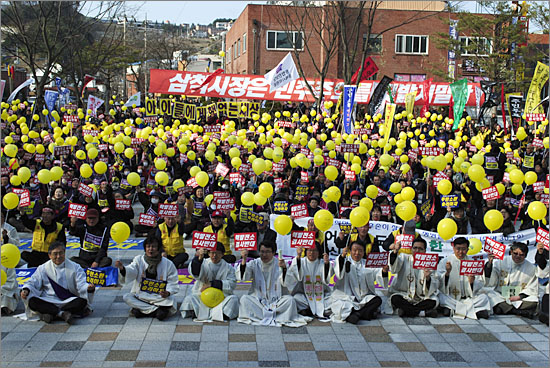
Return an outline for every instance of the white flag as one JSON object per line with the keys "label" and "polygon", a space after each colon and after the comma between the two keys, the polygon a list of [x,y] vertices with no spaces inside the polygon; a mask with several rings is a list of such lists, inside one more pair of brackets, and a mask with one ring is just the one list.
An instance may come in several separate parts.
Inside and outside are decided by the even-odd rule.
{"label": "white flag", "polygon": [[299,75],[291,54],[290,51],[273,70],[264,75],[264,77],[270,85],[270,92],[274,91],[299,78]]}
{"label": "white flag", "polygon": [[11,104],[11,103],[15,98],[18,92],[22,89],[26,87],[35,82],[34,78],[31,77],[16,88],[8,98],[6,102]]}
{"label": "white flag", "polygon": [[92,95],[89,95],[88,97],[87,110],[91,110],[92,111],[91,116],[97,117],[97,110],[104,102],[105,101],[101,99]]}
{"label": "white flag", "polygon": [[141,104],[141,92],[137,92],[136,94],[132,95],[124,105],[124,106],[131,107],[135,104],[136,106],[140,106]]}

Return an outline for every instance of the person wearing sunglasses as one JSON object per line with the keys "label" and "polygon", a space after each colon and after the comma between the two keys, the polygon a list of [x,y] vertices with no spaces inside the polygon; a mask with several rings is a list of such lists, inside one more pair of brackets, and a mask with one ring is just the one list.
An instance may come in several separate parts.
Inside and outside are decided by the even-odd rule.
{"label": "person wearing sunglasses", "polygon": [[538,303],[538,280],[536,274],[536,266],[525,259],[528,253],[528,247],[525,243],[515,242],[510,247],[510,255],[504,257],[503,260],[495,259],[493,254],[488,254],[488,261],[485,266],[485,276],[487,285],[491,289],[487,294],[489,298],[494,314],[513,314],[533,319],[535,317]]}

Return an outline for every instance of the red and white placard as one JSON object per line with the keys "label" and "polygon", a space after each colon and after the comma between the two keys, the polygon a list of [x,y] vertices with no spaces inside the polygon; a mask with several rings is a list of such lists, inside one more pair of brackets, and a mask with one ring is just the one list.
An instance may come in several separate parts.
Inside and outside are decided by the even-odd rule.
{"label": "red and white placard", "polygon": [[69,203],[68,213],[68,217],[75,217],[81,219],[86,219],[86,214],[88,206],[86,205],[73,203]]}
{"label": "red and white placard", "polygon": [[234,233],[234,246],[236,251],[243,250],[257,250],[257,233],[253,232],[249,232],[245,233]]}
{"label": "red and white placard", "polygon": [[372,171],[375,167],[377,163],[377,159],[374,157],[370,157],[367,162],[366,167],[366,168],[368,171]]}
{"label": "red and white placard", "polygon": [[354,181],[356,180],[356,175],[354,171],[350,170],[346,170],[345,173],[345,177],[347,180]]}
{"label": "red and white placard", "polygon": [[537,244],[539,242],[543,243],[545,249],[548,250],[549,250],[549,231],[544,229],[541,227],[537,228],[536,239]]}
{"label": "red and white placard", "polygon": [[144,226],[153,227],[156,225],[156,220],[155,216],[146,214],[145,213],[141,213],[139,217],[139,224]]}
{"label": "red and white placard", "polygon": [[367,258],[365,263],[365,267],[370,268],[380,268],[385,266],[388,265],[389,252],[372,252],[367,254]]}
{"label": "red and white placard", "polygon": [[215,201],[216,209],[222,211],[230,210],[231,212],[235,207],[235,198],[216,198]]}
{"label": "red and white placard", "polygon": [[301,171],[301,181],[306,182],[306,183],[309,182],[309,178],[308,173],[307,171]]}
{"label": "red and white placard", "polygon": [[162,203],[160,204],[159,205],[159,216],[162,217],[172,217],[177,216],[179,212],[177,204],[174,204]]}
{"label": "red and white placard", "polygon": [[315,248],[315,232],[311,231],[291,231],[291,248],[301,247],[306,248]]}
{"label": "red and white placard", "polygon": [[195,188],[199,186],[198,183],[197,183],[195,178],[194,177],[189,179],[188,179],[186,183],[186,185],[190,187]]}
{"label": "red and white placard", "polygon": [[217,233],[210,233],[194,231],[192,239],[192,248],[204,248],[210,250],[215,250],[217,241]]}
{"label": "red and white placard", "polygon": [[115,209],[118,210],[129,210],[131,207],[131,201],[128,199],[115,199]]}
{"label": "red and white placard", "polygon": [[297,219],[309,216],[308,215],[307,205],[304,203],[300,204],[299,204],[291,206],[291,215],[296,219]]}
{"label": "red and white placard", "polygon": [[438,254],[434,253],[415,253],[413,260],[413,269],[427,269],[436,270],[438,262]]}
{"label": "red and white placard", "polygon": [[483,249],[486,253],[491,254],[492,254],[497,258],[501,260],[504,258],[506,247],[506,245],[499,242],[491,238],[487,237],[485,241]]}
{"label": "red and white placard", "polygon": [[483,189],[482,190],[482,195],[484,200],[495,200],[501,197],[496,186],[490,186],[490,187]]}
{"label": "red and white placard", "polygon": [[416,237],[412,234],[400,234],[395,237],[395,242],[400,242],[401,244],[401,248],[406,249],[410,249],[415,238]]}
{"label": "red and white placard", "polygon": [[93,192],[93,188],[83,183],[80,183],[79,186],[78,191],[83,195],[87,197],[92,197]]}
{"label": "red and white placard", "polygon": [[459,274],[462,275],[482,275],[483,273],[485,260],[461,260],[460,263],[460,270]]}
{"label": "red and white placard", "polygon": [[222,163],[218,163],[217,167],[216,165],[215,173],[220,175],[220,176],[224,177],[228,174],[230,170],[226,165]]}
{"label": "red and white placard", "polygon": [[20,196],[20,200],[19,205],[22,207],[26,207],[30,205],[30,194],[29,190],[25,189],[19,194]]}

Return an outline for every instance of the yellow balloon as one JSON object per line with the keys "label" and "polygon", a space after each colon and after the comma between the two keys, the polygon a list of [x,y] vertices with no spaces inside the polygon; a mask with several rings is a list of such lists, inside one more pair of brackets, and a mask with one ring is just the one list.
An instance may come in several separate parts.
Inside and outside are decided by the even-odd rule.
{"label": "yellow balloon", "polygon": [[452,185],[450,181],[446,179],[440,180],[437,186],[438,191],[443,195],[447,195],[451,192],[452,188]]}
{"label": "yellow balloon", "polygon": [[260,158],[256,158],[252,163],[252,167],[255,174],[258,175],[262,174],[265,170],[266,169],[266,165],[264,160]]}
{"label": "yellow balloon", "polygon": [[264,197],[261,193],[258,193],[254,194],[254,203],[260,206],[262,206],[266,203],[267,199],[268,198]]}
{"label": "yellow balloon", "polygon": [[448,218],[446,218],[438,222],[437,231],[440,237],[444,240],[448,240],[455,236],[457,232],[457,226],[456,222],[452,219]]}
{"label": "yellow balloon", "polygon": [[25,183],[30,179],[31,175],[30,169],[27,167],[22,167],[18,169],[17,175],[21,180],[21,182]]}
{"label": "yellow balloon", "polygon": [[509,174],[510,181],[514,184],[516,184],[520,185],[524,182],[525,176],[522,171],[518,169],[513,169]]}
{"label": "yellow balloon", "polygon": [[88,154],[88,158],[92,159],[92,160],[96,158],[98,155],[98,151],[95,147],[91,147],[87,150]]}
{"label": "yellow balloon", "polygon": [[5,194],[2,200],[3,205],[6,209],[11,210],[17,207],[19,203],[19,197],[14,193],[10,192],[10,193]]}
{"label": "yellow balloon", "polygon": [[11,185],[16,186],[16,187],[21,185],[21,180],[17,175],[13,175],[10,179],[10,181]]}
{"label": "yellow balloon", "polygon": [[475,182],[481,182],[485,177],[485,171],[482,166],[478,165],[479,164],[475,164],[469,167],[467,172],[469,177]]}
{"label": "yellow balloon", "polygon": [[115,222],[117,223],[113,224],[110,231],[111,237],[116,243],[122,243],[126,240],[127,240],[130,234],[130,229],[128,225],[124,222]]}
{"label": "yellow balloon", "polygon": [[97,161],[94,165],[94,171],[98,174],[104,174],[107,170],[108,169],[106,163],[102,161]]}
{"label": "yellow balloon", "polygon": [[[4,154],[5,154],[9,157],[15,157],[18,151],[18,149],[16,145],[12,144],[7,144],[4,148]],[[6,142],[7,140],[8,136],[7,138],[6,136]],[[10,136],[9,138],[11,138]]]}
{"label": "yellow balloon", "polygon": [[542,202],[538,201],[534,201],[529,204],[528,209],[529,210],[527,210],[530,217],[534,220],[540,221],[541,220],[545,218],[547,213],[547,209],[545,205]]}
{"label": "yellow balloon", "polygon": [[335,166],[329,165],[331,166],[327,166],[324,171],[326,178],[332,181],[336,180],[336,179],[338,175],[338,170]]}
{"label": "yellow balloon", "polygon": [[137,186],[141,183],[141,179],[139,175],[140,174],[134,173],[136,172],[131,172],[127,177],[127,182],[132,186]]}
{"label": "yellow balloon", "polygon": [[378,189],[377,187],[373,185],[369,185],[366,190],[366,193],[369,198],[374,199],[378,196]]}
{"label": "yellow balloon", "polygon": [[355,228],[361,227],[367,224],[370,218],[369,213],[369,212],[365,207],[359,206],[350,211],[350,216],[349,216],[352,226],[357,227]]}
{"label": "yellow balloon", "polygon": [[[274,227],[278,234],[282,235],[286,235],[290,233],[291,229],[292,229],[293,223],[290,217],[286,215],[278,215],[274,222]],[[242,193],[245,194],[247,193]]]}
{"label": "yellow balloon", "polygon": [[89,178],[92,174],[92,168],[87,164],[83,164],[80,168],[80,173],[83,178]]}
{"label": "yellow balloon", "polygon": [[162,186],[166,186],[168,184],[169,180],[168,174],[167,173],[163,171],[160,171],[155,174],[155,180],[158,184]]}
{"label": "yellow balloon", "polygon": [[52,177],[51,172],[47,169],[43,169],[38,172],[37,177],[40,183],[45,184],[49,184],[49,183],[52,179]]}
{"label": "yellow balloon", "polygon": [[503,222],[503,217],[500,211],[499,211],[495,209],[494,210],[490,210],[485,214],[484,219],[484,223],[487,228],[491,231],[494,231],[498,229],[502,226]]}
{"label": "yellow balloon", "polygon": [[524,179],[526,184],[529,185],[531,185],[537,181],[537,175],[534,171],[530,171],[526,173],[525,174]]}
{"label": "yellow balloon", "polygon": [[15,268],[19,262],[21,257],[19,248],[12,244],[8,243],[1,246],[1,263],[3,267],[10,268]]}
{"label": "yellow balloon", "polygon": [[416,216],[417,209],[413,202],[411,201],[404,201],[396,205],[396,214],[404,221],[408,221],[414,218],[415,214]]}
{"label": "yellow balloon", "polygon": [[195,177],[196,181],[199,186],[204,187],[209,183],[209,177],[207,173],[203,171],[200,171]]}
{"label": "yellow balloon", "polygon": [[482,248],[482,244],[480,239],[476,238],[470,238],[469,241],[469,249],[467,253],[469,255],[474,255],[479,253],[480,252]]}
{"label": "yellow balloon", "polygon": [[254,204],[255,198],[254,199],[254,194],[250,192],[244,192],[241,196],[241,203],[245,206],[251,206]]}
{"label": "yellow balloon", "polygon": [[399,182],[395,182],[391,184],[389,189],[390,191],[391,192],[395,194],[400,193],[400,192],[402,189],[402,187],[400,183]]}
{"label": "yellow balloon", "polygon": [[367,198],[362,198],[360,201],[360,206],[366,208],[369,212],[372,210],[373,204],[372,200],[370,198],[366,197]]}
{"label": "yellow balloon", "polygon": [[321,231],[326,231],[331,228],[331,227],[333,223],[333,215],[327,210],[320,210],[315,213],[314,218],[314,223],[317,228]]}
{"label": "yellow balloon", "polygon": [[124,151],[125,158],[126,157],[130,159],[134,156],[135,153],[133,149],[131,148],[126,148]]}
{"label": "yellow balloon", "polygon": [[266,182],[263,183],[259,185],[259,192],[262,196],[266,198],[270,198],[273,193],[273,188],[271,184]]}
{"label": "yellow balloon", "polygon": [[209,308],[213,308],[220,304],[225,298],[225,297],[222,290],[212,287],[210,287],[201,292],[200,298],[203,304]]}
{"label": "yellow balloon", "polygon": [[415,191],[413,188],[409,187],[404,187],[401,192],[401,196],[404,201],[411,201],[414,199],[415,195]]}
{"label": "yellow balloon", "polygon": [[523,192],[523,188],[522,185],[518,184],[513,184],[511,190],[514,195],[519,195]]}
{"label": "yellow balloon", "polygon": [[162,159],[156,159],[154,163],[157,170],[164,170],[166,167],[166,161]]}
{"label": "yellow balloon", "polygon": [[51,178],[52,181],[56,181],[60,180],[64,173],[62,168],[58,166],[55,166],[51,168],[50,171],[52,177]]}

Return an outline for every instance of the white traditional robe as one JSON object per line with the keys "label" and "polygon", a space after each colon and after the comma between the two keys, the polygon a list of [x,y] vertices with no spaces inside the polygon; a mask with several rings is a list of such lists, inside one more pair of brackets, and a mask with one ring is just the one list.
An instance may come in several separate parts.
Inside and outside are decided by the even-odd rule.
{"label": "white traditional robe", "polygon": [[[331,295],[331,322],[344,323],[353,310],[358,310],[363,307],[376,296],[374,282],[376,281],[379,285],[383,285],[387,284],[382,277],[382,268],[365,268],[365,258],[357,262],[352,259],[351,256],[347,256],[341,269],[339,259],[335,261],[334,271],[337,280]],[[351,264],[349,274],[345,270],[345,265],[348,260]]]}
{"label": "white traditional robe", "polygon": [[[486,294],[480,293],[483,286],[482,276],[476,276],[473,286],[473,291],[466,275],[460,275],[460,260],[453,254],[440,261],[438,265],[437,274],[439,278],[440,286],[439,301],[441,306],[449,308],[453,317],[465,319],[466,318],[477,319],[476,313],[484,310],[491,311],[489,300]],[[446,265],[447,261],[451,262],[452,269],[449,275],[449,280],[446,286],[445,279]],[[471,259],[467,255],[464,260]]]}
{"label": "white traditional robe", "polygon": [[150,293],[140,290],[142,281],[146,276],[146,270],[149,265],[145,260],[144,255],[138,255],[133,260],[131,264],[125,267],[126,272],[124,277],[119,271],[119,278],[122,284],[133,281],[131,291],[123,296],[123,300],[132,308],[135,308],[146,314],[154,313],[159,307],[170,307],[169,311],[169,315],[173,315],[177,311],[176,307],[175,294],[179,293],[178,276],[177,270],[172,262],[163,256],[157,267],[157,280],[166,281],[166,291],[171,293],[166,299],[156,293]]}
{"label": "white traditional robe", "polygon": [[[9,243],[10,243],[18,247],[20,246],[20,238],[18,233],[15,227],[6,222],[2,225],[2,230],[6,230],[8,235]],[[0,241],[3,245],[4,243],[3,237],[0,237]]]}
{"label": "white traditional robe", "polygon": [[6,268],[0,264],[0,269],[6,272],[7,276],[5,284],[1,286],[0,290],[1,292],[0,308],[8,308],[11,312],[15,311],[18,303],[19,297],[19,292],[17,279],[15,269],[11,268]]}
{"label": "white traditional robe", "polygon": [[[491,304],[491,308],[500,303],[505,302],[516,308],[520,308],[521,304],[525,301],[532,302],[538,302],[538,280],[536,274],[536,266],[525,259],[521,264],[517,264],[513,261],[511,256],[505,256],[503,260],[494,259],[491,276],[487,283],[488,288],[487,293]],[[503,286],[521,286],[521,292],[519,293],[529,295],[520,301],[510,302],[503,297],[501,291]]]}
{"label": "white traditional robe", "polygon": [[[203,259],[203,260],[198,278],[192,272],[192,262],[190,262],[188,268],[189,272],[196,280],[192,290],[192,294],[185,297],[181,305],[180,310],[183,318],[189,317],[193,310],[196,317],[193,321],[200,322],[224,321],[223,316],[224,315],[231,319],[237,318],[239,310],[239,302],[237,296],[232,294],[236,286],[236,278],[234,268],[223,259],[216,264],[212,263],[211,259]],[[222,290],[225,297],[223,301],[214,308],[210,308],[205,305],[200,298],[202,286],[214,280],[220,280],[222,283]]]}
{"label": "white traditional robe", "polygon": [[[86,281],[86,275],[83,269],[77,264],[67,259],[61,264],[56,266],[51,260],[39,266],[29,280],[24,284],[23,289],[29,289],[29,294],[25,302],[27,318],[35,313],[28,308],[28,301],[35,296],[60,308],[78,297],[80,297],[90,302],[87,290],[88,285]],[[58,284],[71,292],[75,296],[62,300],[57,297],[48,277]]]}
{"label": "white traditional robe", "polygon": [[[406,300],[415,304],[425,300],[434,300],[437,308],[439,301],[438,297],[439,289],[439,278],[434,270],[430,279],[430,285],[428,288],[423,269],[413,269],[413,257],[411,254],[399,253],[394,263],[389,263],[391,273],[395,275],[389,288],[390,300],[395,295],[400,295]],[[388,308],[393,308],[390,301]]]}
{"label": "white traditional robe", "polygon": [[258,258],[248,262],[243,276],[241,278],[241,267],[237,265],[236,274],[237,281],[253,281],[248,293],[240,298],[240,304],[238,322],[257,325],[300,327],[307,324],[311,318],[301,316],[297,313],[296,302],[290,295],[282,295],[282,273],[274,257],[269,263],[264,263]]}
{"label": "white traditional robe", "polygon": [[299,271],[297,264],[297,256],[293,260],[287,272],[283,287],[286,286],[296,302],[298,310],[311,309],[313,315],[322,318],[328,316],[330,312],[330,298],[331,290],[329,286],[330,281],[335,271],[330,263],[329,267],[329,273],[325,279],[325,267],[323,259],[319,259],[311,263],[306,257],[301,258],[301,266]]}
{"label": "white traditional robe", "polygon": [[[537,266],[536,269],[536,274],[538,278],[543,278],[541,279],[548,278],[550,275],[550,262],[547,262],[546,267],[543,269]],[[550,282],[547,282],[545,286],[543,286],[543,289],[545,294],[549,294],[550,290]]]}

